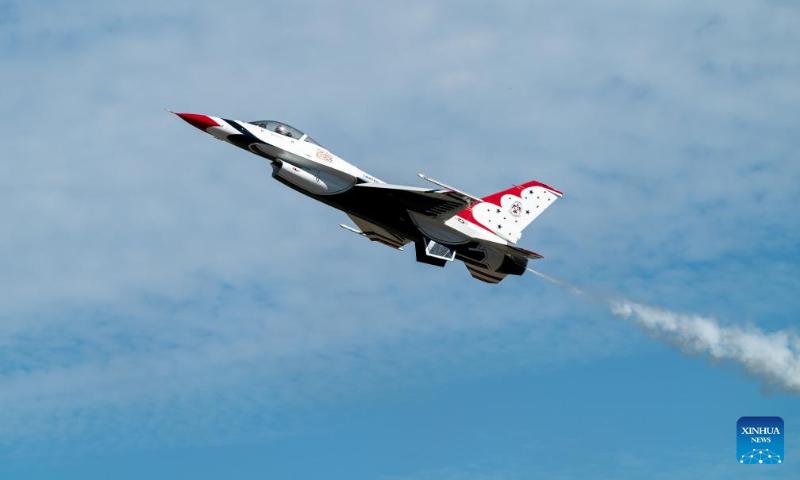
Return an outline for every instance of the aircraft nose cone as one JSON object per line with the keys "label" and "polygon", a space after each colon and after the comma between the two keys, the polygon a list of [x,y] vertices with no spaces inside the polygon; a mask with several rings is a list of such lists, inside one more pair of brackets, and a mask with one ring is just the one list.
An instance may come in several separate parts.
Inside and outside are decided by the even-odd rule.
{"label": "aircraft nose cone", "polygon": [[187,113],[175,113],[180,117],[188,123],[201,130],[205,132],[207,128],[219,126],[219,124],[209,117],[204,115],[193,114]]}

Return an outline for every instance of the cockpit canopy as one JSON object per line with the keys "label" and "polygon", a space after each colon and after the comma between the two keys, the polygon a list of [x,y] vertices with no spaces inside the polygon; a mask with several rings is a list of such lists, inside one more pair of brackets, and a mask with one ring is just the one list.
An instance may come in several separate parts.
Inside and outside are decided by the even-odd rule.
{"label": "cockpit canopy", "polygon": [[292,138],[294,138],[308,142],[319,146],[319,144],[310,137],[299,130],[287,124],[280,122],[268,120],[260,120],[258,121],[251,121],[250,124],[255,125],[267,130]]}

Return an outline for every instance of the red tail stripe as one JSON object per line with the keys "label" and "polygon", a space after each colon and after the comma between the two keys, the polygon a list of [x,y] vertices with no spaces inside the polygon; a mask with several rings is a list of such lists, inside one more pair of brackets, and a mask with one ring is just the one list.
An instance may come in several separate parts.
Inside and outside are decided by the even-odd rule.
{"label": "red tail stripe", "polygon": [[547,185],[537,181],[531,181],[520,185],[516,185],[503,191],[495,193],[483,198],[484,202],[492,203],[499,206],[501,197],[506,194],[513,194],[518,196],[523,190],[532,186],[537,186],[542,187],[555,193],[560,196],[564,194],[563,193]]}
{"label": "red tail stripe", "polygon": [[[483,198],[483,202],[491,203],[501,207],[501,203],[500,201],[503,195],[508,194],[513,194],[519,196],[522,191],[527,188],[533,186],[539,186],[549,190],[562,197],[563,193],[547,185],[537,181],[530,181],[520,185],[516,185],[503,191],[492,194]],[[484,225],[475,218],[472,212],[473,205],[471,205],[458,213],[457,216],[469,221],[478,226],[495,235],[496,233]]]}

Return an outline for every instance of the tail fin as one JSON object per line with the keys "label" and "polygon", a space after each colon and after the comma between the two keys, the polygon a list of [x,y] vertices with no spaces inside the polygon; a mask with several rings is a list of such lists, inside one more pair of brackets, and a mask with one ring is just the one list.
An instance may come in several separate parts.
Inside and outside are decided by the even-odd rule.
{"label": "tail fin", "polygon": [[482,226],[509,242],[516,243],[521,236],[523,230],[546,209],[562,196],[562,192],[536,181],[531,181],[485,197],[480,202],[475,204],[461,212],[458,216]]}

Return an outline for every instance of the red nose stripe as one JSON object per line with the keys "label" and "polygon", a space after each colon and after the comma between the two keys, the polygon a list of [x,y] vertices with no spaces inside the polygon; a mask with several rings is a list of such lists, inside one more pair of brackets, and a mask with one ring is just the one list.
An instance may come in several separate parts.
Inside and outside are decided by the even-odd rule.
{"label": "red nose stripe", "polygon": [[207,128],[211,127],[220,126],[214,120],[207,116],[203,115],[184,113],[178,113],[176,114],[188,123],[201,130],[206,131]]}

